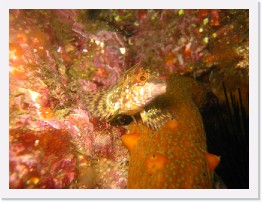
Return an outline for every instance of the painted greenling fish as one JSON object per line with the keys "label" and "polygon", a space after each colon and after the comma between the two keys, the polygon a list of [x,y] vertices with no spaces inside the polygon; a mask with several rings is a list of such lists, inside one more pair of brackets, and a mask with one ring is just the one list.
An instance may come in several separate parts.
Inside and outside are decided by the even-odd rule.
{"label": "painted greenling fish", "polygon": [[141,63],[138,63],[127,71],[123,75],[115,86],[110,87],[106,89],[101,89],[95,92],[91,92],[84,96],[85,104],[87,105],[87,109],[94,116],[107,121],[113,120],[116,116],[121,115],[128,115],[134,117],[137,113],[141,116],[143,123],[155,130],[157,129],[167,121],[173,119],[173,116],[167,112],[160,109],[153,105],[151,105],[156,97],[166,93],[167,83],[163,80],[158,77],[156,73],[154,73],[147,68],[142,67]]}

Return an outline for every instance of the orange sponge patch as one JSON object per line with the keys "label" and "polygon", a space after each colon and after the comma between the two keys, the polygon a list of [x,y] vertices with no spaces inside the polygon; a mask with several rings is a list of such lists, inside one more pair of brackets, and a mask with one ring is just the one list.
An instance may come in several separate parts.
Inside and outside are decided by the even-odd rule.
{"label": "orange sponge patch", "polygon": [[164,156],[160,154],[155,154],[151,155],[147,158],[145,163],[147,170],[147,172],[152,174],[155,173],[160,170],[163,170],[165,165],[166,165],[167,161],[167,158]]}
{"label": "orange sponge patch", "polygon": [[136,133],[129,133],[131,134],[126,134],[121,137],[121,138],[123,142],[123,143],[131,153],[133,152],[134,148],[137,144],[138,141],[140,137],[140,134]]}
{"label": "orange sponge patch", "polygon": [[178,124],[179,125],[177,120],[173,120],[169,121],[165,124],[167,124],[169,128],[173,129],[177,128]]}
{"label": "orange sponge patch", "polygon": [[214,172],[215,169],[218,165],[220,161],[220,157],[216,155],[210,153],[206,153],[205,156],[205,158],[208,164],[209,168],[211,172]]}
{"label": "orange sponge patch", "polygon": [[38,110],[39,114],[42,118],[46,120],[50,119],[54,117],[54,114],[51,108],[47,107],[40,107]]}

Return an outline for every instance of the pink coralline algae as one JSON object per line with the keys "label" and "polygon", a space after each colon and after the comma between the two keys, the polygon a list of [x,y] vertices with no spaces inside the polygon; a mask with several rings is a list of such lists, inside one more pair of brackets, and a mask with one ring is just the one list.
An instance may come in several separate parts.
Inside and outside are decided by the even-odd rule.
{"label": "pink coralline algae", "polygon": [[10,129],[10,151],[9,155],[10,165],[10,188],[70,188],[77,178],[77,158],[76,151],[73,144],[70,141],[70,137],[66,131],[49,128],[40,132],[18,129]]}
{"label": "pink coralline algae", "polygon": [[[98,31],[90,33],[83,27],[83,23],[77,22],[78,11],[70,10],[10,10],[10,53],[9,57],[10,65],[10,171],[10,188],[126,188],[127,168],[124,166],[128,156],[127,150],[121,143],[120,137],[124,130],[99,121],[89,115],[80,99],[80,94],[89,91],[95,90],[102,85],[106,86],[115,84],[117,80],[127,66],[126,61],[127,54],[122,54],[119,48],[126,48],[123,37],[112,31]],[[113,177],[109,180],[101,179],[109,175]],[[64,34],[59,33],[63,30]]]}

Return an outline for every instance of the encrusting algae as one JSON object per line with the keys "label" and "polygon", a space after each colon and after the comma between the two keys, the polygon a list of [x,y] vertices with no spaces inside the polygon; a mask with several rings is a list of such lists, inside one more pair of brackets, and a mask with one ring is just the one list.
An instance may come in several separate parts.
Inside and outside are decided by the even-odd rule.
{"label": "encrusting algae", "polygon": [[160,108],[162,107],[175,116],[175,120],[170,120],[157,130],[153,130],[143,124],[141,120],[137,120],[137,124],[131,123],[128,128],[128,133],[121,137],[124,144],[130,152],[130,157],[128,175],[128,188],[213,188],[213,178],[214,170],[221,158],[207,152],[206,137],[202,119],[198,107],[205,103],[207,94],[203,86],[192,79],[174,75],[169,78],[166,93],[156,98],[154,105]]}

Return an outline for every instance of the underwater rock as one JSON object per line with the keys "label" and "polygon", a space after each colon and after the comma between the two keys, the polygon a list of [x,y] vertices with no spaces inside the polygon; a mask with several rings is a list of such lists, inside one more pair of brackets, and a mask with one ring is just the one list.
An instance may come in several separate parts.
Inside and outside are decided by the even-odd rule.
{"label": "underwater rock", "polygon": [[[111,125],[93,117],[87,112],[86,107],[80,100],[80,95],[114,85],[124,72],[133,64],[142,61],[161,77],[165,77],[174,72],[203,80],[209,85],[220,99],[224,96],[220,83],[225,82],[231,92],[241,87],[243,99],[243,104],[248,114],[248,60],[249,56],[248,41],[248,10],[120,10],[46,10],[16,10],[10,9],[9,49],[9,73],[10,149],[11,162],[10,173],[10,188],[24,187],[31,188],[47,187],[58,188],[127,188],[128,151],[121,142],[121,136],[127,132],[121,126],[129,124],[133,119],[128,116],[122,115],[111,121]],[[187,93],[193,84],[189,82],[186,88],[175,88],[178,93],[170,94],[171,99],[164,102],[170,105],[162,106],[177,115],[176,121],[171,121],[158,131],[152,131],[152,136],[162,141],[167,141],[171,138],[174,144],[179,144],[178,151],[184,144],[194,147],[200,160],[193,163],[185,162],[180,165],[188,166],[188,172],[194,171],[194,165],[198,165],[207,173],[207,179],[198,178],[200,171],[196,170],[196,176],[178,183],[177,187],[207,187],[211,185],[212,172],[207,169],[213,168],[218,159],[207,153],[201,119],[197,109],[205,95],[200,88],[194,88],[193,96]],[[42,134],[44,139],[47,131],[55,135],[66,134],[72,143],[65,142],[73,152],[72,158],[74,162],[69,163],[69,169],[76,165],[78,176],[68,177],[69,171],[53,159],[57,169],[51,175],[38,175],[41,170],[45,171],[50,166],[42,162],[35,171],[37,176],[31,180],[28,165],[32,165],[40,159],[39,154],[48,150],[23,143],[29,138],[33,139]],[[162,169],[169,171],[167,166],[174,157],[166,155],[164,151],[174,151],[172,146],[170,150],[165,148],[144,162],[148,165],[149,172],[154,174]],[[139,136],[153,146],[151,141],[145,135],[148,130],[144,125],[133,126],[132,122],[129,129],[130,137],[125,143],[131,152]],[[56,157],[62,161],[69,152],[54,144],[54,156],[58,150],[62,152]],[[25,173],[19,175],[13,166],[21,164],[22,159]],[[188,138],[172,136],[183,130],[189,134]],[[21,155],[15,150],[20,148],[17,141],[20,140],[26,155]],[[55,183],[51,180],[58,178],[59,168],[63,170],[61,180]],[[179,164],[173,163],[174,167],[184,174]],[[188,155],[183,150],[180,155],[174,154],[181,158]],[[202,140],[201,144],[192,142],[192,138]],[[216,161],[209,165],[204,165],[207,161],[211,162],[209,158]],[[133,165],[134,158],[132,154],[130,163]],[[193,154],[189,153],[190,158],[194,159]],[[176,96],[185,95],[181,99]],[[164,185],[158,182],[156,186]],[[230,147],[232,142],[227,142]],[[72,168],[72,173],[77,172]],[[157,149],[156,144],[152,148]],[[224,173],[230,173],[227,169]]]}

